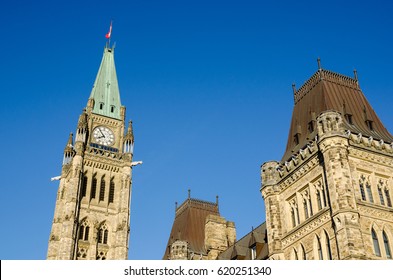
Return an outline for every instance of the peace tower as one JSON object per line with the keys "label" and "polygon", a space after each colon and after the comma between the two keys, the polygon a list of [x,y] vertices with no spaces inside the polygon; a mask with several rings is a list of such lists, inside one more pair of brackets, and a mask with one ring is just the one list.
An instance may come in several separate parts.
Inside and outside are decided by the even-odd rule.
{"label": "peace tower", "polygon": [[121,105],[120,96],[114,60],[114,48],[107,45],[104,49],[103,57],[86,107],[80,116],[77,125],[75,138],[71,132],[65,148],[62,169],[58,191],[53,222],[49,240],[47,259],[71,260],[80,259],[92,260],[99,259],[127,259],[128,254],[130,227],[130,213],[132,166],[134,139],[131,120],[125,134],[125,107]]}

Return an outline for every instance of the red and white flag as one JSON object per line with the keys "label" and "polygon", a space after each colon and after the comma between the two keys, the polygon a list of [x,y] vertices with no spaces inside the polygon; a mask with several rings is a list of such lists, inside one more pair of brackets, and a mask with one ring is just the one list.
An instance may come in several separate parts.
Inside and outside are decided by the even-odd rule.
{"label": "red and white flag", "polygon": [[111,35],[112,27],[112,20],[110,25],[109,32],[104,36],[108,39],[110,39]]}

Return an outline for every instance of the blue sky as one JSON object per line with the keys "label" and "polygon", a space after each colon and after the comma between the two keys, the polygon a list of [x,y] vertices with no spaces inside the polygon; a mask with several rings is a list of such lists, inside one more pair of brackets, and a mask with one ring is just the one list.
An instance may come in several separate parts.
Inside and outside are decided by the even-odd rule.
{"label": "blue sky", "polygon": [[292,83],[300,87],[317,69],[317,57],[321,58],[323,68],[351,76],[356,67],[362,90],[389,131],[393,131],[392,111],[393,99],[392,4],[388,1],[213,1],[73,1],[15,1],[3,2],[0,14],[2,55],[0,73],[2,105],[0,111],[2,159],[0,163],[1,176],[0,217],[2,224],[0,234],[0,259],[45,259],[58,186],[58,182],[50,182],[50,178],[60,174],[63,150],[70,132],[74,133],[79,115],[86,105],[101,59],[109,24],[113,20],[112,42],[116,42],[115,58],[122,102],[127,108],[127,120],[133,119],[135,139],[134,160],[142,160],[145,164],[134,168],[131,213],[130,259],[162,259],[174,217],[175,202],[183,202],[190,187],[192,197],[212,201],[219,195],[221,215],[236,223],[239,238],[265,220],[264,205],[260,193],[260,166],[264,161],[281,159],[286,144],[293,104]]}

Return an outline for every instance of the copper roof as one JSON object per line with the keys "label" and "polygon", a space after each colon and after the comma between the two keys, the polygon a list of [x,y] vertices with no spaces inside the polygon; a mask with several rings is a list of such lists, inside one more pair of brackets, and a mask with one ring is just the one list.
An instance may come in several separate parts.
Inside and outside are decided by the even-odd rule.
{"label": "copper roof", "polygon": [[[319,69],[302,87],[294,91],[294,106],[286,150],[282,159],[282,161],[288,160],[292,155],[302,148],[312,139],[316,136],[316,119],[320,113],[329,110],[334,110],[342,114],[345,127],[353,133],[360,133],[365,136],[371,136],[375,139],[381,139],[387,142],[393,142],[393,137],[387,130],[382,123],[367,100],[360,88],[355,71],[355,79],[323,69]],[[366,123],[372,121],[372,130]],[[345,117],[350,116],[352,124]],[[313,124],[313,130],[310,128]]]}
{"label": "copper roof", "polygon": [[214,203],[201,200],[195,199],[189,197],[186,201],[181,204],[176,210],[175,218],[165,252],[163,259],[168,259],[170,255],[169,248],[174,241],[179,240],[187,241],[189,249],[192,253],[206,255],[205,242],[205,224],[207,216],[211,214],[219,215],[218,202]]}

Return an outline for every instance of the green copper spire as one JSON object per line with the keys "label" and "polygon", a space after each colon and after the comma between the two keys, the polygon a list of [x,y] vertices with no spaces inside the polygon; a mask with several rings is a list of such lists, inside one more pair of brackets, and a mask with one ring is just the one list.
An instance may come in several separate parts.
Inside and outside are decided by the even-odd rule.
{"label": "green copper spire", "polygon": [[94,106],[92,112],[98,114],[118,119],[121,119],[120,114],[121,103],[120,100],[120,95],[117,78],[114,59],[114,48],[105,47],[103,56],[99,70],[95,80],[93,88],[91,92],[90,99],[94,99]]}

